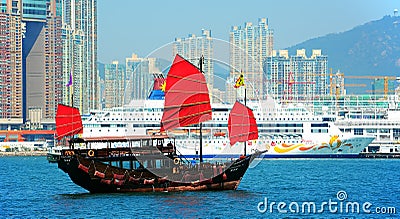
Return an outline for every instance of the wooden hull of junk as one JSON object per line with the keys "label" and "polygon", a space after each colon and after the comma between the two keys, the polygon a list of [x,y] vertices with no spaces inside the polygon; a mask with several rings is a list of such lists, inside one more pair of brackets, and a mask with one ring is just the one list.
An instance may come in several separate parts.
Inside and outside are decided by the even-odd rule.
{"label": "wooden hull of junk", "polygon": [[[166,147],[155,147],[154,147],[88,149],[75,149],[63,150],[60,158],[58,161],[58,167],[70,176],[71,180],[78,185],[92,193],[113,193],[136,192],[165,192],[188,191],[223,190],[236,190],[243,176],[254,158],[258,156],[261,152],[246,156],[241,157],[232,161],[226,162],[194,164],[189,161],[177,156],[172,153],[173,149]],[[147,167],[142,166],[146,164]]]}

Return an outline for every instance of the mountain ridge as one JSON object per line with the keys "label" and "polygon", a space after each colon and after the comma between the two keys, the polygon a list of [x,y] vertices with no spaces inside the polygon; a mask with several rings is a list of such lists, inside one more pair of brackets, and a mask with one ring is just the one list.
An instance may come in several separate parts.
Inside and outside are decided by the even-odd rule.
{"label": "mountain ridge", "polygon": [[381,76],[400,75],[400,17],[396,16],[384,16],[382,19],[368,22],[362,25],[357,26],[350,30],[338,33],[333,33],[307,40],[301,43],[286,48],[290,54],[295,54],[297,49],[306,49],[310,54],[312,49],[321,49],[323,55],[328,55],[328,67],[333,69],[334,72],[339,70],[347,75],[361,76],[362,75]]}

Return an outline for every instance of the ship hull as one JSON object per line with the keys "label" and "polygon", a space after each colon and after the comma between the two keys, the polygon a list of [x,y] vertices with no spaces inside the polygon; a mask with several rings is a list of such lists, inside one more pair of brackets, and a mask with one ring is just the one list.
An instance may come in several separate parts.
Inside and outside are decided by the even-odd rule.
{"label": "ship hull", "polygon": [[95,159],[89,159],[79,155],[69,156],[62,156],[58,161],[58,167],[69,175],[69,176],[74,183],[92,193],[115,193],[138,192],[167,192],[190,191],[225,190],[236,190],[242,178],[249,166],[252,160],[258,155],[254,154],[236,160],[227,168],[210,177],[204,177],[194,174],[190,175],[191,178],[183,180],[176,180],[188,176],[181,173],[172,173],[177,169],[165,170],[171,175],[162,177],[156,174],[157,171],[150,169],[134,170],[126,169],[108,165],[103,161],[98,161]]}
{"label": "ship hull", "polygon": [[[357,158],[360,154],[374,139],[374,137],[368,136],[358,136],[347,138],[343,137],[337,138],[333,141],[329,142],[329,138],[326,143],[317,143],[307,144],[303,143],[289,144],[280,143],[272,144],[267,144],[259,142],[247,146],[250,151],[267,149],[268,151],[260,156],[263,158]],[[243,150],[243,144],[238,144],[231,147],[219,147],[221,150],[212,150],[218,146],[209,146],[203,149],[203,157],[208,158],[229,158],[234,156],[234,154],[240,154]],[[178,148],[189,158],[197,158],[194,148]]]}
{"label": "ship hull", "polygon": [[259,157],[266,158],[271,158],[276,159],[283,158],[294,158],[292,159],[299,158],[308,158],[312,159],[327,158],[358,158],[359,156],[359,154],[340,154],[336,153],[338,154],[283,154],[285,155],[277,154],[264,154]]}
{"label": "ship hull", "polygon": [[[342,154],[338,153],[316,154],[307,154],[303,153],[295,154],[280,154],[264,153],[259,156],[259,158],[263,158],[267,159],[272,158],[276,159],[283,158],[356,158],[360,157],[360,154]],[[234,154],[208,154],[203,156],[206,159],[212,159],[210,158],[216,159],[214,158],[228,159],[235,156]],[[189,159],[194,159],[198,158],[198,155],[184,155]]]}

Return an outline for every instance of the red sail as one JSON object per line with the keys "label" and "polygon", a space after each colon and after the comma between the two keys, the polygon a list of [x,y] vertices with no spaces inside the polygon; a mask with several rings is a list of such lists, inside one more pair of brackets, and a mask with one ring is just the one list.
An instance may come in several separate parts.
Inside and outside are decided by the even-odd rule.
{"label": "red sail", "polygon": [[71,136],[77,134],[81,134],[83,133],[83,129],[81,117],[78,109],[76,108],[60,104],[58,104],[58,107],[56,117],[56,127],[57,139],[60,139],[66,136]]}
{"label": "red sail", "polygon": [[163,116],[161,122],[161,131],[174,129],[180,127],[188,126],[194,124],[198,124],[202,122],[210,120],[212,117],[212,113],[208,89],[205,78],[201,71],[195,66],[177,54],[166,78],[165,97]]}
{"label": "red sail", "polygon": [[233,107],[229,115],[228,126],[229,135],[230,141],[231,146],[238,142],[243,142],[249,140],[258,139],[258,130],[255,118],[252,110],[239,102],[236,102]]}

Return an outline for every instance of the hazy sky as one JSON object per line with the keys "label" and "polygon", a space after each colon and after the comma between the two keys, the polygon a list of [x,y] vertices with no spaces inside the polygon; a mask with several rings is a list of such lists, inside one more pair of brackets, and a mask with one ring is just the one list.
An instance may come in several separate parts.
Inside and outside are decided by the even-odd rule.
{"label": "hazy sky", "polygon": [[98,0],[98,61],[109,64],[112,60],[123,60],[134,52],[143,57],[165,44],[173,42],[176,37],[186,37],[190,33],[201,35],[201,29],[211,29],[212,37],[228,41],[229,32],[232,25],[243,26],[245,22],[258,23],[258,18],[265,17],[269,20],[269,27],[274,30],[274,49],[280,49],[294,45],[308,39],[332,33],[342,32],[370,21],[379,19],[386,15],[393,15],[393,9],[400,9],[400,0],[264,0],[200,0],[196,1],[184,0],[172,0],[168,1],[156,0]]}

